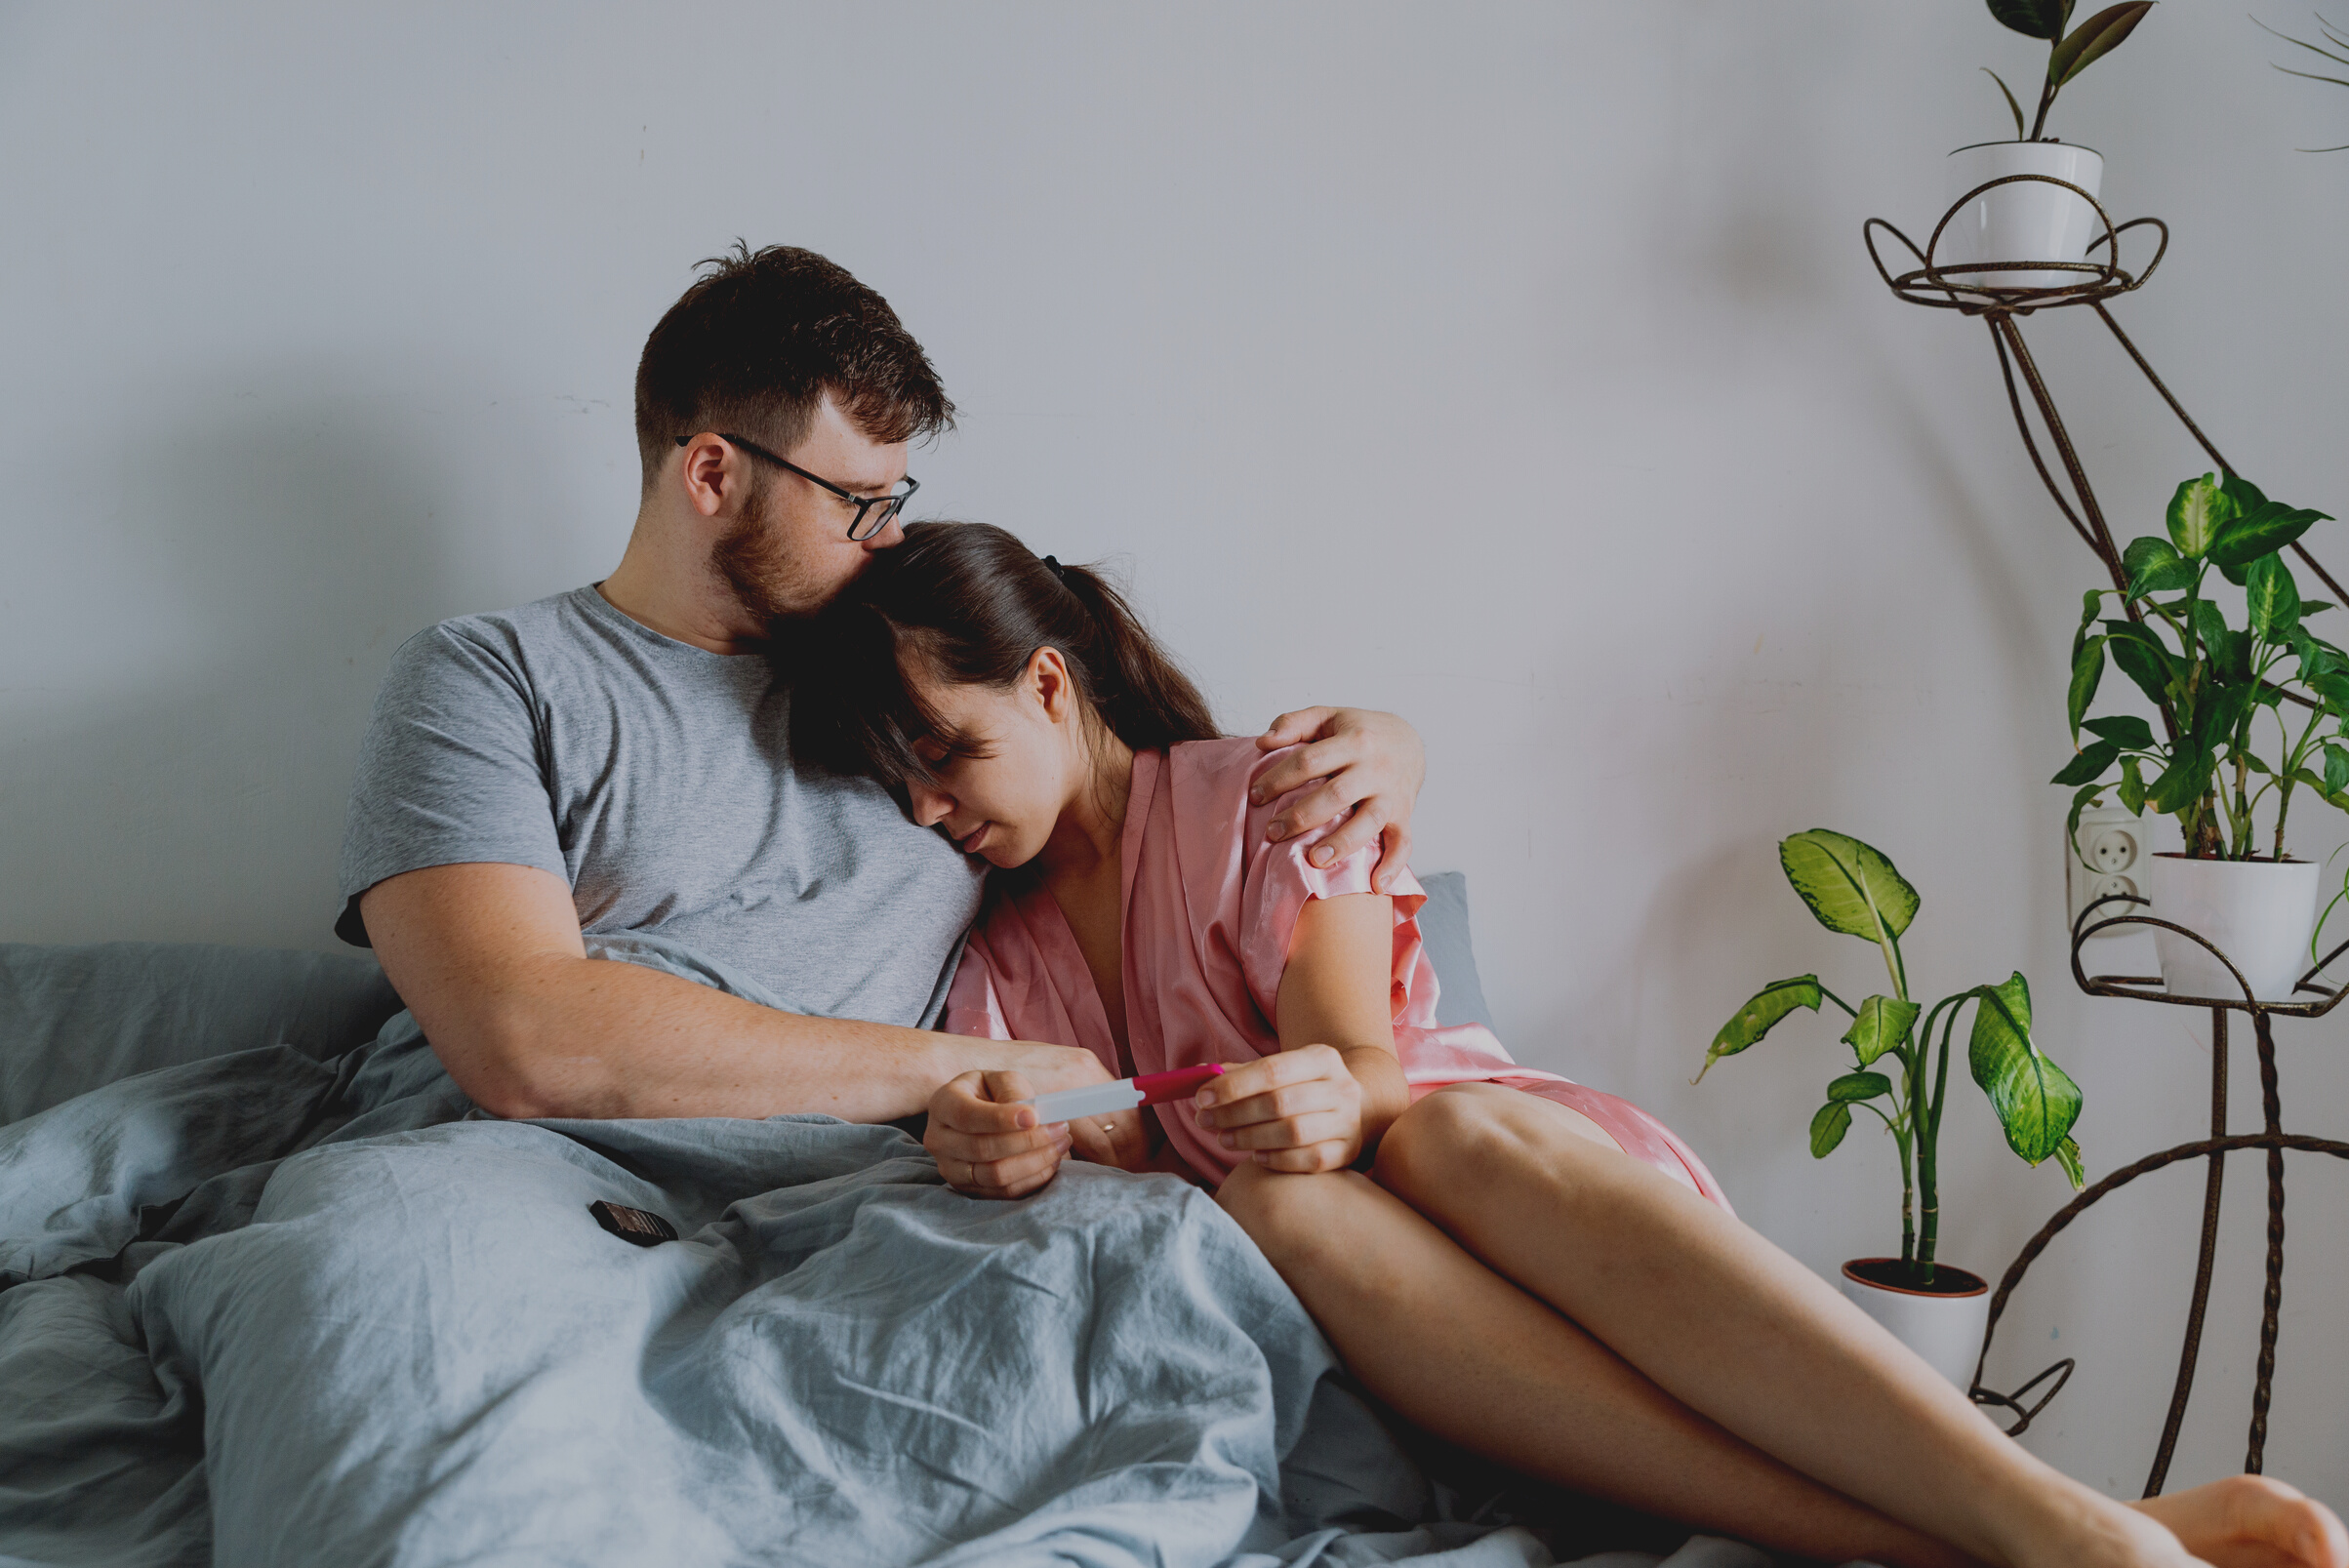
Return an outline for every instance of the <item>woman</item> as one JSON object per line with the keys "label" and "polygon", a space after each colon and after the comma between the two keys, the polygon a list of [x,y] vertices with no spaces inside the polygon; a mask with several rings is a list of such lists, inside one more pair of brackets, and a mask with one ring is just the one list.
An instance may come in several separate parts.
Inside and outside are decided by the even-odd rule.
{"label": "woman", "polygon": [[2249,1476],[2126,1507],[2067,1479],[2005,1438],[1959,1392],[1824,1283],[1731,1217],[1697,1161],[1634,1106],[1516,1065],[1484,1030],[1434,1028],[1434,977],[1417,941],[1418,884],[1373,896],[1367,855],[1316,866],[1309,838],[1269,846],[1251,788],[1274,759],[1219,736],[1198,694],[1098,574],[1036,557],[1000,529],[931,522],[876,561],[801,645],[794,721],[802,754],[872,774],[904,791],[912,814],[1001,870],[949,1003],[952,1028],[1092,1047],[1113,1076],[1217,1059],[1229,1069],[1191,1102],[1078,1128],[1038,1126],[1017,1073],[965,1073],[933,1097],[927,1142],[950,1185],[979,1197],[1016,1198],[1046,1184],[1072,1151],[1206,1182],[1299,1295],[1352,1373],[1382,1400],[1437,1434],[1572,1488],[1812,1558],[1904,1564],[2349,1568],[2349,1537],[2329,1510],[2279,1483]]}

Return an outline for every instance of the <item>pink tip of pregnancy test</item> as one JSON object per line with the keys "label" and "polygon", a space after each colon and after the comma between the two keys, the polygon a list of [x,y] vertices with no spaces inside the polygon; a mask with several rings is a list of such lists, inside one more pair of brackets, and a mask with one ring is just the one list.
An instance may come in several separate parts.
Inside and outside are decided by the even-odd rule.
{"label": "pink tip of pregnancy test", "polygon": [[1154,1105],[1184,1098],[1194,1093],[1211,1078],[1222,1075],[1226,1069],[1223,1064],[1209,1064],[1170,1071],[1137,1075],[1132,1081],[1135,1088],[1143,1094],[1143,1105]]}

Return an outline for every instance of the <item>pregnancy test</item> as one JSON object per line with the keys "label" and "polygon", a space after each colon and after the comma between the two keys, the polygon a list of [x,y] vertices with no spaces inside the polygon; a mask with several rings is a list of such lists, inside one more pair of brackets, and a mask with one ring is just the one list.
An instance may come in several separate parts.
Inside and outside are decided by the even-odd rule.
{"label": "pregnancy test", "polygon": [[1135,1107],[1186,1098],[1226,1070],[1223,1064],[1211,1064],[1045,1094],[1027,1102],[1036,1110],[1039,1126],[1081,1118],[1108,1115]]}

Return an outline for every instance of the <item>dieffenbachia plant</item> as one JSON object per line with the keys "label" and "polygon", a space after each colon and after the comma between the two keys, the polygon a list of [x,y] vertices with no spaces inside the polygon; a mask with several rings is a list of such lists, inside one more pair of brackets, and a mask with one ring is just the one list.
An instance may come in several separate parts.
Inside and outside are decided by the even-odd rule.
{"label": "dieffenbachia plant", "polygon": [[2133,0],[2106,8],[2067,32],[2074,0],[1986,0],[1992,16],[2008,28],[2050,44],[2050,54],[2035,117],[2026,135],[2021,103],[1995,71],[1983,68],[1998,84],[2013,115],[2017,141],[2042,141],[2048,112],[2060,89],[2126,38],[2153,6],[2153,0]]}
{"label": "dieffenbachia plant", "polygon": [[[2293,791],[2302,784],[2338,809],[2349,810],[2349,655],[2306,629],[2306,619],[2332,607],[2324,601],[2303,601],[2279,552],[2326,514],[2272,502],[2240,476],[2207,474],[2179,485],[2167,510],[2167,538],[2139,537],[2123,553],[2127,587],[2088,590],[2074,645],[2066,710],[2077,754],[2050,782],[2076,787],[2067,833],[2076,840],[2080,813],[2111,792],[2134,815],[2149,809],[2175,816],[2190,857],[2246,860],[2259,853],[2253,815],[2274,795],[2273,855],[2282,860]],[[2138,715],[2086,717],[2108,658],[2156,706],[2163,734]],[[2210,595],[2212,569],[2245,591],[2245,625],[2235,630]],[[2272,750],[2260,755],[2264,717],[2276,726]],[[2104,617],[2106,598],[2119,599],[2123,617]]]}
{"label": "dieffenbachia plant", "polygon": [[[1781,864],[1793,888],[1824,927],[1877,945],[1890,976],[1891,993],[1868,995],[1856,1008],[1824,986],[1814,973],[1774,982],[1747,1001],[1715,1036],[1698,1081],[1716,1061],[1747,1050],[1795,1010],[1833,1002],[1853,1020],[1841,1040],[1852,1049],[1857,1066],[1832,1080],[1808,1132],[1812,1155],[1822,1159],[1842,1143],[1859,1106],[1880,1116],[1896,1143],[1902,1177],[1902,1258],[1920,1287],[1933,1282],[1939,1224],[1937,1143],[1945,1106],[1952,1036],[1966,1003],[1976,1004],[1967,1054],[1971,1075],[1988,1097],[2012,1150],[2034,1166],[2054,1157],[2077,1188],[2084,1183],[2080,1151],[2070,1133],[2082,1109],[2081,1090],[2033,1041],[2028,983],[2018,971],[2002,984],[1977,985],[1942,998],[1926,1011],[1910,998],[1900,940],[1920,907],[1920,896],[1881,852],[1847,835],[1815,828],[1787,838],[1779,846]],[[1937,1059],[1929,1065],[1935,1026],[1940,1028]]]}

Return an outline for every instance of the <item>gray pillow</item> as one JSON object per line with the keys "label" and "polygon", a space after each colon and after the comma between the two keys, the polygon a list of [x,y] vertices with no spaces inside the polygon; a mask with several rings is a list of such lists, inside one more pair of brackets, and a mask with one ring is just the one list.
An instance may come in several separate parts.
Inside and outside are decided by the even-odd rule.
{"label": "gray pillow", "polygon": [[321,1061],[368,1040],[402,1005],[372,956],[198,945],[112,943],[81,945],[0,944],[0,1123],[19,1119],[128,1075],[242,1050],[284,1044]]}
{"label": "gray pillow", "polygon": [[1484,997],[1473,950],[1464,872],[1453,871],[1430,874],[1419,878],[1428,898],[1418,916],[1422,939],[1438,980],[1438,1022],[1445,1026],[1473,1023],[1491,1026],[1491,1018]]}

